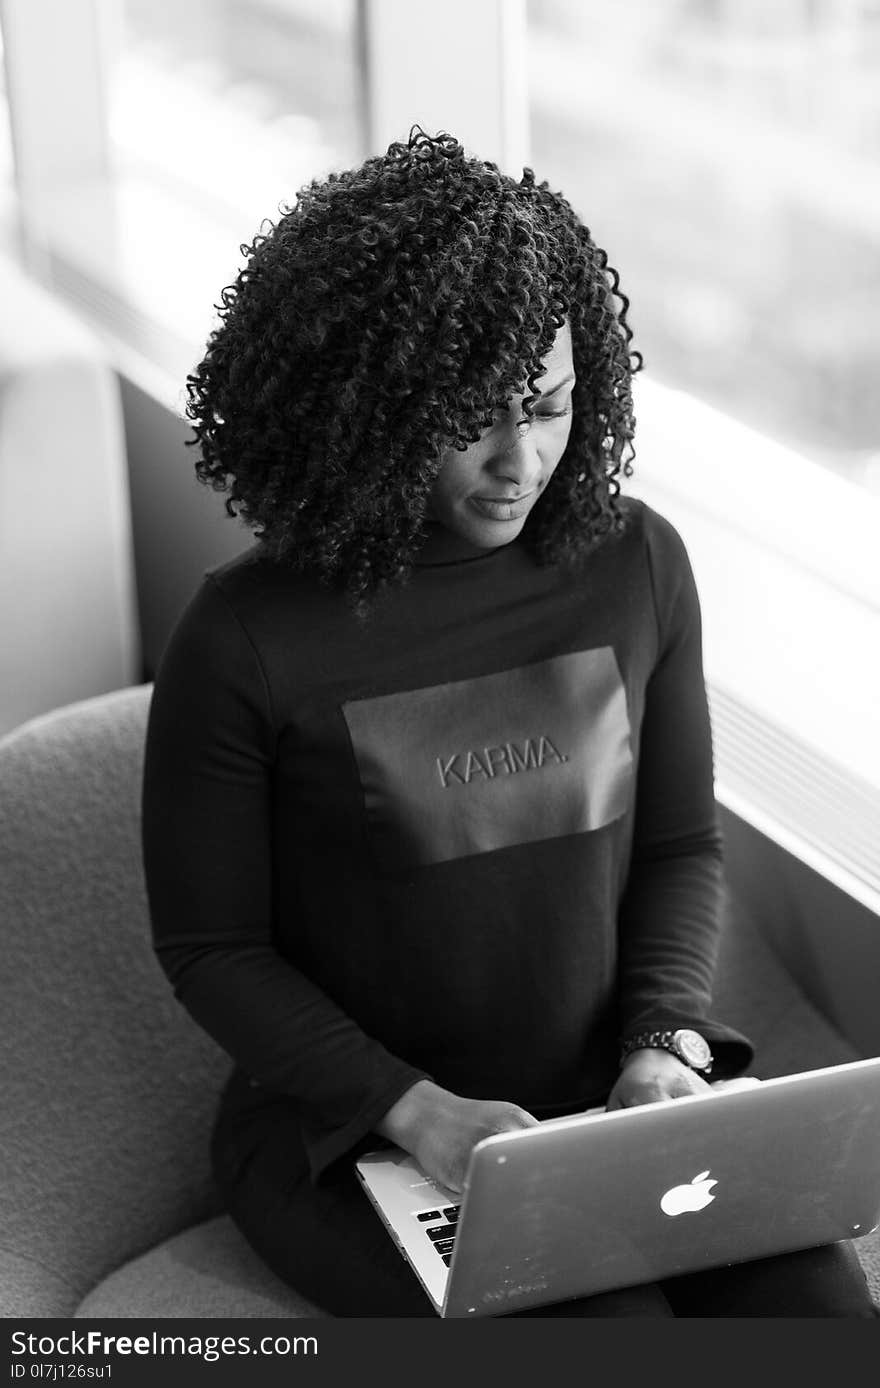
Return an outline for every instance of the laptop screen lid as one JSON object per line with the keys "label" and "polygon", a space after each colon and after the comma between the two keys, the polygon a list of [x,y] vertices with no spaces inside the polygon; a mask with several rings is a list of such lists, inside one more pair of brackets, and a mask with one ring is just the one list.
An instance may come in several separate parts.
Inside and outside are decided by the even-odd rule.
{"label": "laptop screen lid", "polygon": [[496,1315],[707,1268],[870,1233],[880,1218],[880,1059],[870,1059],[767,1081],[753,1088],[676,1099],[588,1117],[563,1118],[481,1141],[471,1156],[442,1312],[444,1316]]}

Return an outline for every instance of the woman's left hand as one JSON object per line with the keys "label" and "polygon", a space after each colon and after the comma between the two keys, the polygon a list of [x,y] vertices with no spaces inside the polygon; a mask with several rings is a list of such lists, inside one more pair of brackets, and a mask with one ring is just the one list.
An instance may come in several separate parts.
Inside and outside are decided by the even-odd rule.
{"label": "woman's left hand", "polygon": [[631,1053],[624,1062],[619,1076],[606,1102],[606,1111],[697,1094],[711,1094],[711,1086],[703,1077],[679,1060],[670,1052],[660,1048],[642,1048]]}

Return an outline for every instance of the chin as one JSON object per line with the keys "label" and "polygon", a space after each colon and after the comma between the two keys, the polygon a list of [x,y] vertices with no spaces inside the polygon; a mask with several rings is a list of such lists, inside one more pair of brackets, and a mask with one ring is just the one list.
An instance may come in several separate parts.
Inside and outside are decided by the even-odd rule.
{"label": "chin", "polygon": [[490,549],[499,547],[511,542],[519,535],[523,528],[524,520],[519,520],[503,523],[489,523],[484,527],[476,527],[469,531],[466,537],[475,545],[481,548]]}

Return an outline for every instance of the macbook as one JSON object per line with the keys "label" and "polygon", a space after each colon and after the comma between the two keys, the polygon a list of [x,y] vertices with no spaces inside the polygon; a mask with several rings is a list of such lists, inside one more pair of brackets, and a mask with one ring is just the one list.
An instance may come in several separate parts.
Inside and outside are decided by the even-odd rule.
{"label": "macbook", "polygon": [[707,1093],[608,1112],[595,1110],[484,1139],[473,1148],[461,1195],[430,1180],[407,1153],[391,1145],[361,1157],[355,1165],[364,1189],[441,1317],[495,1316],[712,1267],[866,1235],[880,1222],[880,1061],[879,1057],[759,1082],[751,1078],[717,1082]]}

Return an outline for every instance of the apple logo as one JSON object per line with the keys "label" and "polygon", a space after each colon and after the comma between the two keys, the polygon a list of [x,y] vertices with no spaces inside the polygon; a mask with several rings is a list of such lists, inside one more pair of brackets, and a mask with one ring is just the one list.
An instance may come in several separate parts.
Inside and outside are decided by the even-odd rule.
{"label": "apple logo", "polygon": [[706,1179],[709,1175],[708,1169],[693,1178],[690,1183],[675,1186],[666,1191],[660,1202],[660,1207],[665,1214],[673,1217],[685,1212],[694,1212],[705,1208],[715,1197],[710,1188],[718,1183],[713,1179]]}

